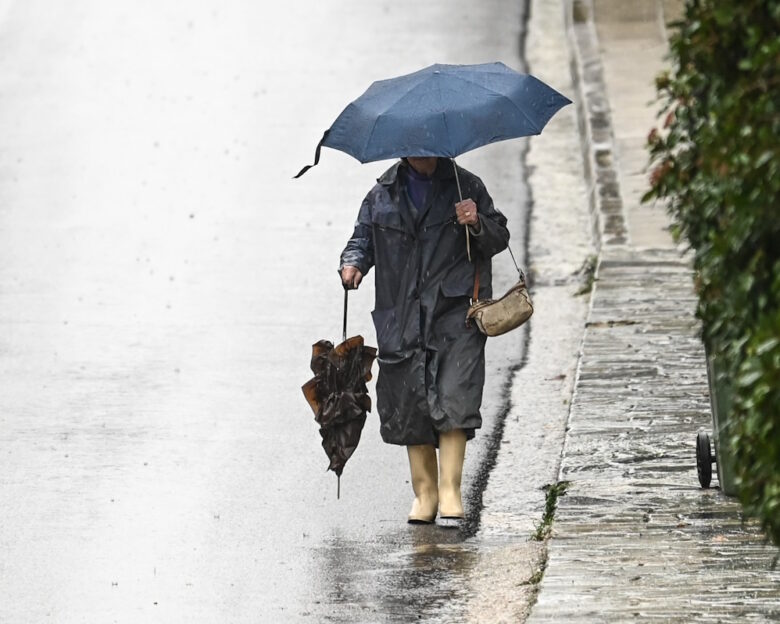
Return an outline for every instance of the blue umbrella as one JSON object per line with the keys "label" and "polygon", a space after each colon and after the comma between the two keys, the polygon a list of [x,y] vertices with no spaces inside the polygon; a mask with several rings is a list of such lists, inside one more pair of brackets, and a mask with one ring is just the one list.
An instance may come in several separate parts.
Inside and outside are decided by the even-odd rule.
{"label": "blue umbrella", "polygon": [[303,168],[296,177],[300,176],[319,162],[321,146],[325,146],[345,152],[363,163],[406,156],[439,156],[452,158],[483,145],[507,139],[539,134],[552,116],[571,101],[533,76],[519,73],[499,62],[474,65],[434,65],[410,74],[373,83],[364,94],[348,105],[323,136],[316,150],[314,164]]}

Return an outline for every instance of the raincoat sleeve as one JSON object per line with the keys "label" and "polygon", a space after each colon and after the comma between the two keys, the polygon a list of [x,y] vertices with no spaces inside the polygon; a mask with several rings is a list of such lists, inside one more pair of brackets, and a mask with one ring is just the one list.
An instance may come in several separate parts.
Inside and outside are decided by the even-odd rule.
{"label": "raincoat sleeve", "polygon": [[489,258],[504,250],[508,246],[509,232],[506,226],[507,220],[505,216],[494,207],[493,201],[483,184],[476,185],[474,196],[479,215],[481,228],[477,233],[473,227],[469,227],[474,245],[484,257]]}
{"label": "raincoat sleeve", "polygon": [[353,233],[341,255],[339,269],[339,273],[344,266],[356,266],[364,277],[374,264],[374,256],[373,233],[371,214],[371,193],[363,202],[360,209]]}

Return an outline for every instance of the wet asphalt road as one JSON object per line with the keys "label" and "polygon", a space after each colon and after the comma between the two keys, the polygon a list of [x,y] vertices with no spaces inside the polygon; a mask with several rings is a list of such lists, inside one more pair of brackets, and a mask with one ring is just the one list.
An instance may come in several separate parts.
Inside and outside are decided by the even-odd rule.
{"label": "wet asphalt road", "polygon": [[[300,393],[313,341],[340,337],[342,299],[335,266],[365,192],[389,163],[361,165],[339,152],[324,150],[322,163],[297,182],[290,177],[311,159],[322,130],[374,79],[408,72],[434,62],[467,63],[500,60],[519,69],[523,3],[505,0],[469,1],[287,3],[268,8],[239,0],[117,3],[77,0],[68,4],[31,0],[0,4],[0,463],[0,622],[143,622],[410,621],[418,615],[446,621],[449,599],[459,591],[458,575],[474,558],[466,534],[404,524],[411,498],[405,450],[380,443],[376,414],[370,415],[360,447],[345,471],[339,501],[312,416]],[[502,410],[508,371],[522,360],[521,333],[490,344],[484,429],[468,450],[466,473],[473,532],[478,515],[480,477]],[[459,160],[482,177],[509,222],[521,257],[525,227],[521,142],[490,146]],[[374,295],[371,278],[350,300],[350,331],[375,341],[369,313]],[[496,266],[497,290],[512,282],[509,262]]]}

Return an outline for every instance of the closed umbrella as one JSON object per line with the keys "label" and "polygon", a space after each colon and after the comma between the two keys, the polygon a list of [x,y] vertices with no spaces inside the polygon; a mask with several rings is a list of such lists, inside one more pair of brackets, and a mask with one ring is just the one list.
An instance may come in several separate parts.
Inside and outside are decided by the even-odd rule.
{"label": "closed umbrella", "polygon": [[347,462],[357,448],[366,419],[367,412],[371,410],[371,400],[365,383],[371,380],[371,368],[377,353],[376,348],[365,345],[363,337],[359,335],[346,339],[346,329],[347,293],[345,289],[344,306],[344,329],[342,342],[335,346],[329,340],[320,340],[312,346],[311,368],[315,375],[301,389],[315,416],[315,421],[319,424],[323,447],[329,460],[328,470],[334,471],[339,479],[338,496],[340,495],[340,477]]}

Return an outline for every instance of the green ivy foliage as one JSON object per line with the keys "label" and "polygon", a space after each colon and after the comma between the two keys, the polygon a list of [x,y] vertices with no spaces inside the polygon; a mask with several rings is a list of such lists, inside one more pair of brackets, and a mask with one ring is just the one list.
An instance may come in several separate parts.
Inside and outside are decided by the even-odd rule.
{"label": "green ivy foliage", "polygon": [[651,131],[648,140],[652,163],[651,188],[644,199],[665,199],[671,213],[675,237],[687,240],[695,252],[699,316],[702,320],[705,344],[724,361],[733,391],[732,434],[727,441],[735,458],[739,495],[747,513],[758,516],[771,540],[780,543],[780,0],[687,0],[683,20],[671,25],[671,71],[657,77],[656,85],[661,103],[660,128]]}

